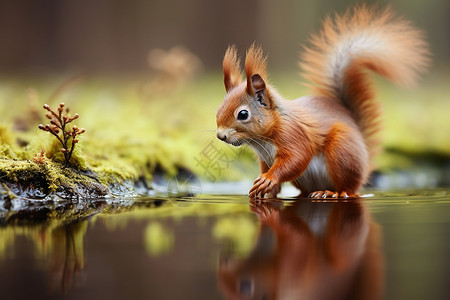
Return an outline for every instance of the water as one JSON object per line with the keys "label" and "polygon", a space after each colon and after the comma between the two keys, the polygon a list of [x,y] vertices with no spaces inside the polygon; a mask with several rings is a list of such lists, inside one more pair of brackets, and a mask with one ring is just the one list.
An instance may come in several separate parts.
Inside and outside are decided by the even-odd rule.
{"label": "water", "polygon": [[0,211],[0,299],[240,299],[424,299],[449,299],[450,251],[450,190],[377,193],[373,196],[362,199],[337,202],[287,199],[251,203],[245,195],[204,195],[191,198],[159,198],[103,200],[77,203],[49,203],[22,201],[3,202]]}

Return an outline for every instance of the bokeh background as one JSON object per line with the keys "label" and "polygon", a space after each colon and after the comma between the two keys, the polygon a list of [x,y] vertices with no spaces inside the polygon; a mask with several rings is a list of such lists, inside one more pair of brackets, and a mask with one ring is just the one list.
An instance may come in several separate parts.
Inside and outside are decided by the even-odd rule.
{"label": "bokeh background", "polygon": [[239,174],[253,178],[258,172],[254,156],[247,150],[235,157],[235,151],[216,140],[214,147],[229,154],[224,168],[212,174],[211,168],[200,167],[197,160],[215,137],[215,112],[224,95],[221,64],[225,49],[230,44],[236,44],[242,54],[255,41],[262,45],[269,58],[270,80],[287,99],[294,99],[309,92],[302,84],[297,63],[299,55],[310,34],[318,31],[322,20],[327,14],[342,13],[355,4],[376,4],[381,8],[390,5],[400,15],[406,18],[426,33],[432,53],[432,64],[417,87],[403,90],[374,75],[379,98],[383,105],[385,130],[382,136],[386,150],[377,161],[379,174],[397,174],[393,177],[377,177],[373,184],[384,188],[414,186],[424,187],[450,185],[450,125],[448,120],[450,87],[448,83],[450,79],[450,2],[442,0],[344,1],[321,0],[315,1],[274,1],[142,0],[117,1],[111,0],[90,1],[86,0],[16,0],[0,2],[0,109],[2,124],[13,131],[11,141],[20,140],[22,147],[7,151],[16,153],[12,158],[30,159],[42,148],[49,149],[46,144],[32,139],[51,139],[37,129],[41,104],[57,105],[62,100],[81,116],[78,125],[87,129],[80,143],[81,165],[94,169],[118,158],[107,167],[127,178],[142,176],[150,179],[157,167],[174,172],[177,166],[186,167],[204,175],[206,180],[237,179]]}
{"label": "bokeh background", "polygon": [[217,71],[225,48],[231,43],[235,43],[240,49],[244,49],[254,41],[261,43],[270,56],[269,65],[275,69],[294,69],[301,43],[306,42],[308,34],[318,30],[321,20],[327,14],[334,12],[343,13],[349,6],[359,3],[377,4],[381,7],[391,5],[400,15],[404,15],[427,33],[432,49],[435,65],[441,67],[449,65],[450,41],[448,31],[450,27],[450,3],[444,0],[344,1],[321,0],[315,1],[288,0],[284,1],[257,0],[241,1],[237,0],[223,1],[193,0],[131,0],[127,1],[107,0],[92,1],[86,0],[42,0],[38,1],[28,0],[7,1],[0,2],[0,73],[17,72],[67,72],[71,70],[94,70],[100,72],[127,72],[146,71],[145,59],[149,50],[155,48],[170,48],[176,45],[183,45],[199,56],[208,70]]}

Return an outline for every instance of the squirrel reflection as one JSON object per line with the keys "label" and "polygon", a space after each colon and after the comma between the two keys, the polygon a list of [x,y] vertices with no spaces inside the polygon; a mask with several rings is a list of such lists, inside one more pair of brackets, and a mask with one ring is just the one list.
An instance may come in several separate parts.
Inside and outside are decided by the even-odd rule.
{"label": "squirrel reflection", "polygon": [[255,201],[251,203],[251,208],[258,216],[261,222],[261,227],[255,247],[247,258],[240,260],[231,258],[221,259],[218,275],[219,284],[227,299],[381,299],[383,284],[383,258],[380,252],[380,229],[371,219],[369,213],[359,198],[348,202],[315,202],[311,200],[299,200],[287,207],[283,207],[283,202],[272,203]]}

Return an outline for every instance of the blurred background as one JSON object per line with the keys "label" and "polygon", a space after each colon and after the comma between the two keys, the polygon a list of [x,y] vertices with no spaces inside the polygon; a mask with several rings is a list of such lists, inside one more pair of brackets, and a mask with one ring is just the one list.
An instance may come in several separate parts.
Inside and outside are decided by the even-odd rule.
{"label": "blurred background", "polygon": [[[294,68],[302,43],[306,42],[308,34],[317,31],[324,16],[333,12],[342,13],[350,6],[363,1],[335,1],[329,0],[307,1],[289,0],[283,1],[257,0],[241,1],[237,0],[221,1],[195,0],[188,1],[176,0],[131,0],[127,1],[109,0],[90,1],[86,0],[21,0],[9,1],[0,2],[0,73],[61,72],[86,70],[102,72],[134,72],[147,70],[145,60],[150,49],[157,48],[167,49],[177,45],[183,45],[200,57],[207,70],[218,71],[223,54],[228,44],[235,43],[242,51],[254,41],[261,43],[270,57],[269,64],[274,69]],[[449,66],[450,40],[448,32],[450,26],[450,2],[442,0],[417,0],[373,1],[369,0],[362,3],[377,3],[381,8],[389,4],[398,12],[426,31],[432,48],[435,66]]]}
{"label": "blurred background", "polygon": [[[31,139],[37,135],[41,140],[44,134],[36,129],[40,116],[40,106],[47,101],[51,106],[63,101],[80,114],[79,124],[88,130],[81,142],[88,165],[92,168],[115,158],[122,160],[121,170],[127,170],[126,178],[142,176],[151,178],[156,165],[172,171],[181,166],[201,173],[210,181],[239,178],[237,172],[251,178],[258,174],[254,156],[247,150],[235,160],[233,149],[215,139],[215,112],[224,95],[221,65],[224,52],[229,44],[236,44],[242,56],[252,42],[260,43],[269,57],[270,80],[286,98],[293,99],[309,93],[301,83],[297,61],[303,45],[307,43],[309,34],[317,32],[324,17],[335,12],[341,14],[356,3],[376,4],[381,8],[390,5],[399,15],[403,16],[425,32],[431,47],[432,64],[418,86],[411,89],[400,88],[374,76],[378,97],[383,105],[385,130],[382,136],[386,150],[377,163],[380,174],[409,170],[396,178],[375,177],[374,185],[386,188],[401,186],[435,187],[450,184],[450,125],[448,121],[450,81],[450,2],[442,0],[344,1],[321,0],[313,1],[264,1],[152,0],[100,0],[96,1],[82,0],[5,0],[0,2],[0,108],[3,125],[11,127],[23,148],[14,150],[27,152],[20,158],[31,159],[44,145]],[[211,174],[211,169],[199,168],[198,159],[212,141],[217,149],[227,152],[234,162],[232,168],[227,160],[226,170]],[[120,163],[114,162],[110,167],[116,167]],[[244,168],[245,161],[252,170]]]}

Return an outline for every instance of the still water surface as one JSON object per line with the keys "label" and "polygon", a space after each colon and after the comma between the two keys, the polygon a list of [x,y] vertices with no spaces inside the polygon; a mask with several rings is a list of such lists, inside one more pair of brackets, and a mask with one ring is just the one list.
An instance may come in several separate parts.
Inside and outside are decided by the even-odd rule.
{"label": "still water surface", "polygon": [[228,196],[204,195],[193,198],[157,198],[125,199],[67,204],[35,203],[3,203],[0,212],[0,299],[294,299],[450,299],[450,192],[445,190],[379,194],[366,198],[339,202],[285,199],[251,203],[246,196],[232,195]]}

